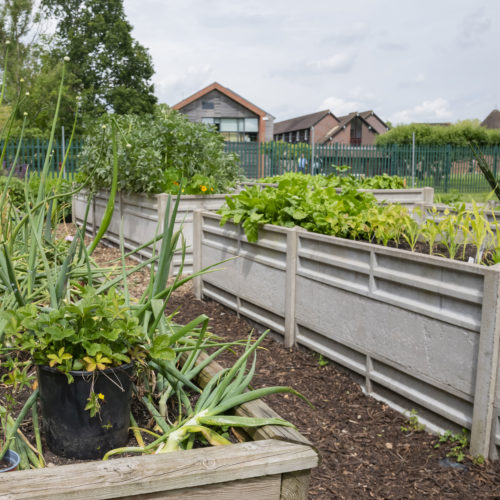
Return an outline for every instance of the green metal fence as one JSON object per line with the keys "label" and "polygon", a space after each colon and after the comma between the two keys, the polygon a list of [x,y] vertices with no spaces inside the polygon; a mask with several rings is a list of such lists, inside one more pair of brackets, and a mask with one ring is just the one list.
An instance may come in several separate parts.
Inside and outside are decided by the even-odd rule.
{"label": "green metal fence", "polygon": [[[306,173],[327,174],[335,172],[335,167],[346,165],[350,167],[348,173],[367,177],[381,174],[398,175],[405,178],[409,187],[431,186],[438,192],[446,192],[455,189],[461,192],[480,192],[489,191],[490,187],[484,178],[470,149],[447,146],[417,146],[414,151],[410,145],[370,146],[357,146],[353,147],[341,144],[324,145],[292,144],[280,142],[259,143],[225,142],[226,151],[237,154],[245,176],[250,179],[262,178],[300,169],[302,155],[304,155]],[[24,139],[17,164],[13,166],[18,144],[16,140],[8,141],[3,166],[4,171],[14,167],[17,175],[24,176],[25,172],[32,173],[41,172],[48,146],[48,140],[32,139]],[[64,174],[65,178],[72,179],[78,168],[78,157],[83,145],[83,139],[75,139],[72,144]],[[484,157],[491,168],[496,178],[500,177],[500,148],[496,146],[481,148]],[[68,147],[68,140],[63,148],[62,142],[57,140],[53,143],[51,157],[51,171],[53,175],[59,172],[64,154]],[[0,142],[2,149],[4,144]]]}
{"label": "green metal fence", "polygon": [[[7,142],[6,153],[3,162],[2,168],[4,172],[8,172],[11,168],[15,168],[15,175],[22,178],[26,174],[40,173],[43,167],[48,147],[48,140],[38,139],[26,139],[22,141],[19,157],[15,165],[14,162],[19,144],[17,140],[11,140]],[[65,152],[68,150],[68,141],[63,145],[62,141],[54,140],[51,150],[50,161],[50,172],[53,176],[59,173],[64,157]],[[66,179],[72,180],[74,175],[78,168],[78,156],[82,147],[83,140],[73,140],[63,174]],[[0,151],[2,151],[4,146],[4,141],[0,141]]]}
{"label": "green metal fence", "polygon": [[[367,177],[381,174],[398,175],[405,178],[409,187],[432,186],[438,192],[447,192],[453,189],[463,192],[478,192],[489,191],[490,187],[484,178],[470,149],[447,146],[417,146],[414,151],[410,145],[370,146],[359,146],[353,147],[341,144],[326,145],[290,144],[280,142],[262,143],[226,143],[226,151],[238,154],[246,177],[251,178],[258,178],[276,175],[291,171],[299,171],[300,159],[303,153],[307,163],[306,172],[316,174],[328,174],[335,171],[335,166],[350,166],[348,173]],[[496,146],[481,149],[485,159],[493,171],[496,178],[500,175],[500,148]]]}

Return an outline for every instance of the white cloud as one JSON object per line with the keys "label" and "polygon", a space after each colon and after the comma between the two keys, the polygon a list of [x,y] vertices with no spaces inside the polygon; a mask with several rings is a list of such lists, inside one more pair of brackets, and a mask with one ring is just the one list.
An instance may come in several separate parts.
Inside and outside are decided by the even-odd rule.
{"label": "white cloud", "polygon": [[395,124],[423,121],[425,122],[440,121],[446,120],[451,118],[452,114],[448,108],[448,101],[440,97],[433,100],[427,100],[409,109],[405,109],[392,114],[389,118],[390,121]]}
{"label": "white cloud", "polygon": [[320,72],[343,73],[349,71],[353,67],[355,60],[354,56],[348,52],[340,52],[329,57],[322,59],[314,60],[307,63],[309,67]]}
{"label": "white cloud", "polygon": [[360,111],[362,106],[359,101],[351,100],[353,101],[345,100],[332,96],[330,96],[323,101],[319,109],[330,109],[334,115],[338,116],[342,116],[354,111]]}
{"label": "white cloud", "polygon": [[166,102],[171,105],[173,105],[211,83],[215,80],[213,73],[213,69],[209,64],[197,66],[191,65],[184,68],[183,71],[172,72],[168,72],[163,76],[156,75],[154,79],[155,91],[159,98],[159,102]]}

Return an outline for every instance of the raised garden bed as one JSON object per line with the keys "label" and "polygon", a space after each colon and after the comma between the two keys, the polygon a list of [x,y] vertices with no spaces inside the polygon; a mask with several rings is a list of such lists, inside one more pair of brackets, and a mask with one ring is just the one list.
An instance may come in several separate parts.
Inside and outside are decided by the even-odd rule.
{"label": "raised garden bed", "polygon": [[302,344],[348,368],[358,375],[366,392],[389,403],[401,411],[417,410],[421,420],[434,430],[471,429],[471,454],[498,459],[500,440],[500,378],[498,362],[500,327],[497,317],[499,306],[500,266],[485,267],[312,233],[303,230],[269,226],[263,226],[256,244],[248,242],[240,227],[233,224],[220,227],[220,216],[203,211],[195,216],[195,269],[235,256],[241,258],[224,263],[224,270],[200,277],[195,284],[197,296],[211,298],[281,335],[286,345]]}
{"label": "raised garden bed", "polygon": [[[214,499],[239,498],[243,500],[260,499],[307,499],[310,470],[318,464],[318,456],[309,442],[294,429],[275,426],[266,426],[250,432],[253,441],[225,446],[154,455],[114,459],[106,462],[98,461],[33,470],[12,472],[4,475],[1,482],[0,498],[16,499],[69,498],[81,499],[134,498],[140,499],[167,498],[189,500],[210,497]],[[236,410],[236,415],[259,417],[273,417],[278,416],[262,401],[254,401],[243,405]],[[203,387],[213,375],[222,368],[214,362],[204,369],[197,382]]]}
{"label": "raised garden bed", "polygon": [[[124,245],[127,250],[135,250],[146,242],[152,240],[158,232],[163,229],[165,210],[168,198],[168,194],[150,195],[120,193],[116,197],[115,208],[110,225],[104,236],[104,242],[114,246],[120,246],[120,224],[123,216],[123,231]],[[192,273],[192,255],[193,233],[192,224],[193,212],[198,209],[217,210],[222,206],[225,200],[225,194],[218,194],[209,196],[193,195],[182,195],[177,214],[175,229],[183,225],[183,233],[187,246],[184,265],[184,273]],[[87,221],[87,233],[95,235],[101,223],[109,196],[108,192],[100,192],[93,198],[90,208]],[[83,192],[74,196],[72,204],[73,222],[81,227],[84,219],[87,203],[87,194]],[[153,250],[152,245],[138,251],[137,255],[146,260],[151,257]],[[181,260],[180,255],[174,256],[172,273],[176,274],[179,268]]]}
{"label": "raised garden bed", "polygon": [[[109,227],[104,237],[104,242],[114,246],[120,246],[120,227],[122,216],[124,220],[123,227],[124,246],[128,250],[134,250],[155,237],[157,227],[162,228],[166,203],[168,198],[168,194],[151,195],[118,193],[113,216]],[[184,273],[190,273],[193,269],[193,213],[197,210],[206,210],[215,211],[222,207],[225,201],[225,193],[207,196],[195,195],[182,195],[176,221],[176,230],[182,225],[187,247],[184,266]],[[408,208],[425,207],[433,204],[433,188],[421,188],[419,189],[400,189],[360,190],[373,193],[376,199],[384,203],[398,203]],[[92,201],[87,220],[87,234],[96,234],[103,217],[108,199],[108,192],[99,192]],[[72,204],[73,222],[81,226],[84,220],[87,201],[87,194],[83,192],[74,196]],[[153,250],[151,246],[138,251],[138,255],[145,259],[150,258]],[[180,263],[180,256],[175,256],[172,270],[174,274],[178,271]],[[241,183],[243,187],[256,184],[260,183]]]}

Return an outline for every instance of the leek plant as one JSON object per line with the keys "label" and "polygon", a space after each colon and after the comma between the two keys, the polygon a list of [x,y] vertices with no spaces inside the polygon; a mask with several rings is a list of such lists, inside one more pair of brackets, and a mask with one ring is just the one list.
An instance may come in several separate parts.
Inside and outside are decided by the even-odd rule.
{"label": "leek plant", "polygon": [[[307,401],[302,395],[290,387],[278,386],[249,390],[248,389],[255,372],[256,362],[256,350],[266,336],[267,331],[253,343],[248,339],[244,352],[232,367],[221,370],[209,380],[193,406],[191,402],[190,393],[185,389],[183,380],[176,381],[174,385],[167,387],[166,392],[159,397],[159,409],[152,408],[161,434],[155,434],[156,440],[145,446],[119,448],[110,451],[102,458],[105,460],[114,455],[125,453],[163,453],[192,448],[197,434],[213,445],[227,445],[231,442],[214,428],[241,427],[245,428],[269,425],[278,425],[294,427],[291,423],[280,418],[254,418],[225,414],[240,405],[275,393],[291,393]],[[220,350],[207,357],[202,363],[195,365],[200,350],[194,350],[183,365],[183,376],[189,381],[197,376],[204,367],[217,356]],[[165,413],[165,394],[169,395],[177,392],[178,409],[175,422],[170,424]],[[254,357],[249,365],[249,359]]]}

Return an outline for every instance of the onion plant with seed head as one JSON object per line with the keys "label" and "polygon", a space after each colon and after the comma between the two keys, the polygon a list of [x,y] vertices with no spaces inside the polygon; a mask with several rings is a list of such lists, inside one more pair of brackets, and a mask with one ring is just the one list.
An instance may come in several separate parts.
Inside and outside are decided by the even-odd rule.
{"label": "onion plant with seed head", "polygon": [[[211,266],[191,276],[182,278],[178,275],[172,283],[168,283],[168,274],[173,256],[181,239],[181,230],[174,231],[175,218],[179,200],[178,196],[171,211],[170,197],[167,203],[163,233],[143,244],[139,249],[157,243],[162,245],[159,254],[133,267],[126,268],[123,259],[136,251],[120,256],[121,272],[110,277],[110,270],[97,268],[92,261],[91,256],[111,220],[117,187],[116,176],[116,148],[114,148],[113,175],[114,180],[109,201],[106,208],[101,229],[87,248],[84,243],[85,223],[64,253],[54,251],[51,257],[47,251],[55,248],[54,236],[57,220],[57,203],[61,197],[75,194],[83,188],[85,183],[70,193],[59,193],[59,182],[52,193],[47,193],[47,180],[50,174],[51,154],[63,88],[64,74],[63,68],[47,152],[40,177],[40,186],[35,196],[25,189],[25,214],[17,214],[8,231],[8,239],[0,240],[0,292],[2,296],[0,303],[0,339],[3,343],[7,319],[1,315],[8,309],[15,310],[29,303],[57,310],[63,301],[70,301],[71,282],[75,280],[98,285],[97,293],[105,293],[112,287],[124,282],[130,275],[148,265],[153,269],[148,289],[138,302],[130,305],[131,314],[135,315],[142,324],[144,334],[143,345],[148,352],[162,353],[159,357],[150,356],[147,362],[148,369],[156,370],[161,377],[175,387],[185,387],[199,391],[190,378],[177,369],[173,361],[178,351],[221,345],[205,338],[208,318],[201,316],[184,326],[173,325],[163,314],[167,302],[173,291],[191,279],[216,267]],[[0,213],[11,209],[8,205],[8,187],[13,173],[12,169],[0,198]],[[35,390],[19,416],[24,416],[39,394]],[[12,125],[12,117],[3,141],[6,145]],[[59,176],[61,180],[68,154],[64,157]],[[182,241],[182,256],[181,273],[183,267],[186,247]],[[113,139],[116,144],[116,130],[113,125]],[[5,145],[0,156],[2,162],[5,155]],[[1,449],[1,456],[5,453],[8,444]],[[70,139],[74,138],[75,124]],[[126,286],[124,290],[128,299],[128,292]]]}

